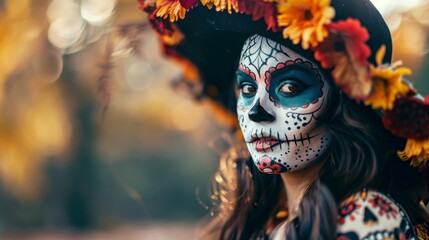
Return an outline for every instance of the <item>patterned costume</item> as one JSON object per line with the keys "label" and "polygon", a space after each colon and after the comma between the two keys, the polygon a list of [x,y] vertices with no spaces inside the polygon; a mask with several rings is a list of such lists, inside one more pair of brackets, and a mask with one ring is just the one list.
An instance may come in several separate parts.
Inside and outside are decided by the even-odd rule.
{"label": "patterned costume", "polygon": [[338,232],[336,239],[340,240],[375,239],[403,239],[418,240],[413,230],[408,217],[404,210],[388,196],[378,192],[369,190],[363,190],[363,191],[352,196],[341,204],[339,211]]}

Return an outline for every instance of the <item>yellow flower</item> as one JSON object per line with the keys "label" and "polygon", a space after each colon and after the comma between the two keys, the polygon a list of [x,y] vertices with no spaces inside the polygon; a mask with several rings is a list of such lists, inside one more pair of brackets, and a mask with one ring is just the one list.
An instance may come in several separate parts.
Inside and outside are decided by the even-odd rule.
{"label": "yellow flower", "polygon": [[278,22],[279,26],[284,27],[283,33],[283,37],[291,40],[295,44],[301,43],[303,49],[308,49],[310,46],[315,47],[328,36],[328,31],[325,25],[329,24],[335,15],[335,9],[330,6],[330,0],[283,0],[278,2]]}
{"label": "yellow flower", "polygon": [[412,71],[408,68],[404,67],[395,68],[391,66],[382,65],[382,60],[384,56],[385,50],[385,46],[382,46],[376,55],[377,67],[370,65],[370,73],[373,84],[373,92],[371,96],[365,100],[365,105],[370,105],[374,109],[391,110],[393,107],[395,101],[398,96],[404,96],[410,91],[410,87],[406,83],[402,81],[404,75],[410,75]]}
{"label": "yellow flower", "polygon": [[238,12],[238,1],[236,0],[201,0],[202,5],[207,6],[210,10],[214,5],[217,12],[218,11],[222,11],[226,9],[228,10],[228,13],[232,13],[233,9],[236,12]]}
{"label": "yellow flower", "polygon": [[168,17],[171,22],[176,22],[179,18],[183,20],[187,11],[184,7],[182,7],[179,1],[180,0],[156,0],[156,8],[157,6],[156,15],[157,17],[161,17],[165,19]]}
{"label": "yellow flower", "polygon": [[406,146],[404,151],[398,151],[398,156],[403,160],[407,160],[411,159],[411,164],[413,167],[426,166],[429,160],[429,139],[422,140],[408,139]]}

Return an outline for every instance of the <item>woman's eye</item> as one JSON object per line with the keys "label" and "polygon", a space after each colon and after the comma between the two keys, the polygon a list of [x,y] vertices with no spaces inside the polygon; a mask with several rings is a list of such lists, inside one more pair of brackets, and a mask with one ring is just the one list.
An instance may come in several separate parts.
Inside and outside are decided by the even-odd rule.
{"label": "woman's eye", "polygon": [[245,96],[249,96],[252,95],[256,92],[256,88],[254,86],[247,84],[248,85],[244,85],[241,87],[241,91]]}
{"label": "woman's eye", "polygon": [[280,87],[280,92],[290,95],[293,95],[299,93],[301,90],[302,92],[302,86],[298,84],[294,83],[286,83]]}

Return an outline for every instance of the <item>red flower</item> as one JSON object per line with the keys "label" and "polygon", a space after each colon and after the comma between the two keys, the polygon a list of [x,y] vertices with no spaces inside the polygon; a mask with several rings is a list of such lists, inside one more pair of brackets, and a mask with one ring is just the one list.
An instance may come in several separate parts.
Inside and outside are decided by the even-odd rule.
{"label": "red flower", "polygon": [[258,160],[257,165],[257,166],[260,171],[264,173],[273,174],[277,174],[281,172],[282,172],[282,167],[281,165],[276,163],[270,158],[266,156],[263,157]]}
{"label": "red flower", "polygon": [[425,96],[424,100],[416,97],[409,97],[401,98],[396,101],[392,110],[386,111],[384,117],[383,121],[386,128],[395,135],[401,137],[405,138],[420,139],[425,139],[429,138],[429,96]]}
{"label": "red flower", "polygon": [[278,27],[277,20],[277,16],[278,14],[276,4],[275,2],[266,2],[263,0],[245,0],[243,1],[239,1],[238,4],[238,8],[239,12],[246,13],[244,14],[252,15],[252,20],[255,21],[264,18],[265,21],[268,27],[267,29],[270,30],[276,31],[280,30]]}
{"label": "red flower", "polygon": [[334,68],[332,72],[332,76],[337,85],[341,87],[346,94],[353,99],[359,100],[364,99],[369,95],[372,86],[368,71],[368,64],[367,59],[371,54],[371,50],[365,43],[369,38],[369,34],[366,28],[362,27],[359,21],[355,19],[348,18],[348,19],[327,25],[329,33],[328,38],[314,49],[315,55],[315,59],[319,61],[324,68]]}
{"label": "red flower", "polygon": [[[172,35],[174,31],[172,23],[166,19],[156,17],[156,7],[152,6],[145,6],[142,10],[149,14],[149,21],[152,27],[161,35],[165,35],[170,36]],[[141,0],[139,1],[143,1],[145,0]]]}
{"label": "red flower", "polygon": [[[189,9],[193,7],[197,6],[199,1],[197,0],[179,0],[181,6],[188,10]],[[139,0],[141,1],[143,0]]]}
{"label": "red flower", "polygon": [[[340,41],[333,44],[338,44],[331,47],[338,47],[343,51],[345,50],[349,52],[354,59],[362,65],[366,66],[368,57],[371,55],[371,49],[365,44],[369,39],[369,34],[366,28],[363,27],[357,19],[348,18],[348,19],[334,23],[332,23],[327,26],[330,33],[331,34]],[[341,43],[342,42],[345,49],[341,49]]]}

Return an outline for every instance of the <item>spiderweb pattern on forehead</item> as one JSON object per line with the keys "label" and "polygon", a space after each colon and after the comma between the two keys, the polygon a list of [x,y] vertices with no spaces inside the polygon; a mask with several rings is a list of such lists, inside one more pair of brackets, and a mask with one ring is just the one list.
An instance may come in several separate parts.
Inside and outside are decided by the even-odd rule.
{"label": "spiderweb pattern on forehead", "polygon": [[[267,63],[273,59],[276,63],[282,61],[278,58],[282,53],[287,57],[291,57],[283,49],[281,44],[278,43],[266,38],[259,35],[253,35],[247,40],[244,45],[245,47],[242,52],[240,60],[240,64],[247,63],[249,68],[251,67],[257,71],[257,73],[261,73],[261,69],[265,66],[267,66]],[[267,45],[270,47],[263,47]]]}

